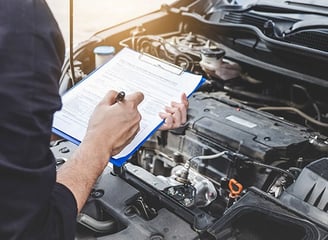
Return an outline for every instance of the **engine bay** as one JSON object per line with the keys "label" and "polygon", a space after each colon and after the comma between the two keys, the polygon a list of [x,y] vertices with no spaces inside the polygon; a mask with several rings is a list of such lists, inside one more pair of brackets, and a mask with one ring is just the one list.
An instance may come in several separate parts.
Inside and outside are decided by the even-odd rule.
{"label": "engine bay", "polygon": [[[219,19],[228,6],[220,6],[216,1],[189,1],[194,2],[186,7],[181,3],[171,6],[162,6],[162,10],[101,31],[75,48],[74,55],[74,79],[68,60],[64,67],[59,89],[63,93],[95,69],[93,48],[103,45],[114,46],[117,51],[125,47],[151,55],[179,66],[187,71],[203,75],[207,80],[189,99],[188,120],[185,125],[173,130],[156,132],[122,168],[109,164],[92,191],[87,203],[77,219],[78,225],[77,239],[223,239],[328,239],[328,102],[326,97],[328,85],[327,58],[323,49],[307,44],[300,55],[298,51],[293,52],[294,43],[286,43],[287,35],[282,39],[261,29],[276,45],[249,30],[251,23],[223,23]],[[51,148],[57,160],[58,167],[66,161],[77,146],[65,140],[60,140],[52,143]],[[254,14],[254,9],[246,10],[242,14]],[[267,15],[266,25],[273,14]],[[230,18],[234,9],[230,6]]]}

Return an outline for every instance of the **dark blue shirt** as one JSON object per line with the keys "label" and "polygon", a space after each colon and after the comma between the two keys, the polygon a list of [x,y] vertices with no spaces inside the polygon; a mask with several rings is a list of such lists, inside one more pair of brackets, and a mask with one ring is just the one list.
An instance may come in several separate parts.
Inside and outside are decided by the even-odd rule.
{"label": "dark blue shirt", "polygon": [[62,240],[74,238],[77,209],[75,200],[71,192],[64,186],[56,182],[55,160],[49,148],[53,113],[61,107],[61,101],[58,92],[58,82],[64,57],[65,48],[61,33],[53,16],[44,0],[0,0],[0,239],[58,239]]}

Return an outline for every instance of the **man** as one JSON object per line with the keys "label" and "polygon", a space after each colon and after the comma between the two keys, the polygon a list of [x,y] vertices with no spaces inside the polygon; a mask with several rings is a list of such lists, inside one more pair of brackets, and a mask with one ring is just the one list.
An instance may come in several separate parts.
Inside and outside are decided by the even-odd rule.
{"label": "man", "polygon": [[[140,115],[137,109],[138,104],[144,99],[142,93],[135,93],[127,96],[121,104],[115,104],[116,92],[110,91],[97,106],[90,120],[86,135],[81,144],[70,160],[56,173],[54,157],[49,149],[49,142],[53,117],[53,113],[61,108],[61,101],[58,92],[58,81],[64,56],[64,43],[58,26],[44,0],[0,0],[0,192],[0,239],[61,239],[74,239],[76,216],[83,206],[94,183],[107,164],[109,157],[119,152],[135,135],[139,128]],[[184,94],[180,103],[174,103],[166,109],[166,113],[161,113],[166,122],[162,129],[167,129],[179,126],[186,121],[186,110],[188,103]]]}

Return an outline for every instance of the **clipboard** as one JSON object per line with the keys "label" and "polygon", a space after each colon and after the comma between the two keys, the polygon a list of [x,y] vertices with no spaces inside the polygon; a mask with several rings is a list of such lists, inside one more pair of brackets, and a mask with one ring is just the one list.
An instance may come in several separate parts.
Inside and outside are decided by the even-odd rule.
{"label": "clipboard", "polygon": [[110,89],[118,91],[123,91],[127,94],[137,91],[144,92],[144,101],[137,107],[142,116],[140,124],[140,130],[135,138],[118,154],[111,157],[110,162],[119,167],[123,165],[164,122],[159,116],[159,112],[164,111],[166,105],[170,105],[171,101],[175,101],[179,102],[182,92],[185,92],[188,97],[206,80],[201,76],[186,72],[180,67],[151,56],[144,53],[140,53],[128,48],[124,48],[109,61],[94,71],[68,91],[63,95],[62,100],[63,106],[61,110],[55,113],[54,118],[52,132],[78,145],[82,140],[86,132],[88,121],[95,107]]}
{"label": "clipboard", "polygon": [[[177,75],[181,75],[183,73],[184,69],[184,68],[181,67],[173,64],[169,62],[163,60],[152,55],[142,52],[141,52],[139,56],[139,58],[140,60],[152,65],[163,69],[169,72]],[[150,60],[152,61],[149,61]]]}

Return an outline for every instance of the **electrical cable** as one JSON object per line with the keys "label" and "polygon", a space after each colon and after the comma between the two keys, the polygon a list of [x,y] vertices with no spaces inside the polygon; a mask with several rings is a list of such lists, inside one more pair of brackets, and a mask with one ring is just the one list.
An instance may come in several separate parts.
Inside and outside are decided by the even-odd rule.
{"label": "electrical cable", "polygon": [[281,168],[266,164],[255,161],[251,161],[248,157],[244,155],[239,153],[235,153],[228,151],[224,151],[223,154],[227,154],[227,156],[241,160],[243,163],[255,166],[266,168],[274,171],[279,172],[286,175],[291,178],[295,181],[296,179],[296,177],[290,172]]}
{"label": "electrical cable", "polygon": [[324,123],[317,120],[308,115],[296,108],[292,107],[261,107],[256,110],[267,111],[290,111],[296,113],[305,119],[312,123],[317,125],[321,127],[328,128],[328,123]]}
{"label": "electrical cable", "polygon": [[292,174],[292,173],[278,167],[273,166],[254,161],[248,161],[250,160],[244,162],[247,164],[248,164],[261,167],[269,169],[275,171],[285,174],[290,177],[294,180],[297,178]]}
{"label": "electrical cable", "polygon": [[[313,99],[306,88],[302,86],[297,84],[293,84],[292,87],[297,88],[303,91],[307,98],[309,100],[313,107],[315,111],[317,116],[317,120],[320,121],[321,121],[321,114],[320,110],[318,106]],[[294,96],[293,91],[291,94],[292,99]]]}
{"label": "electrical cable", "polygon": [[223,151],[212,155],[207,155],[195,156],[189,159],[188,162],[189,162],[194,159],[198,159],[205,160],[214,159],[222,156],[226,154],[227,153],[229,152],[227,151]]}

